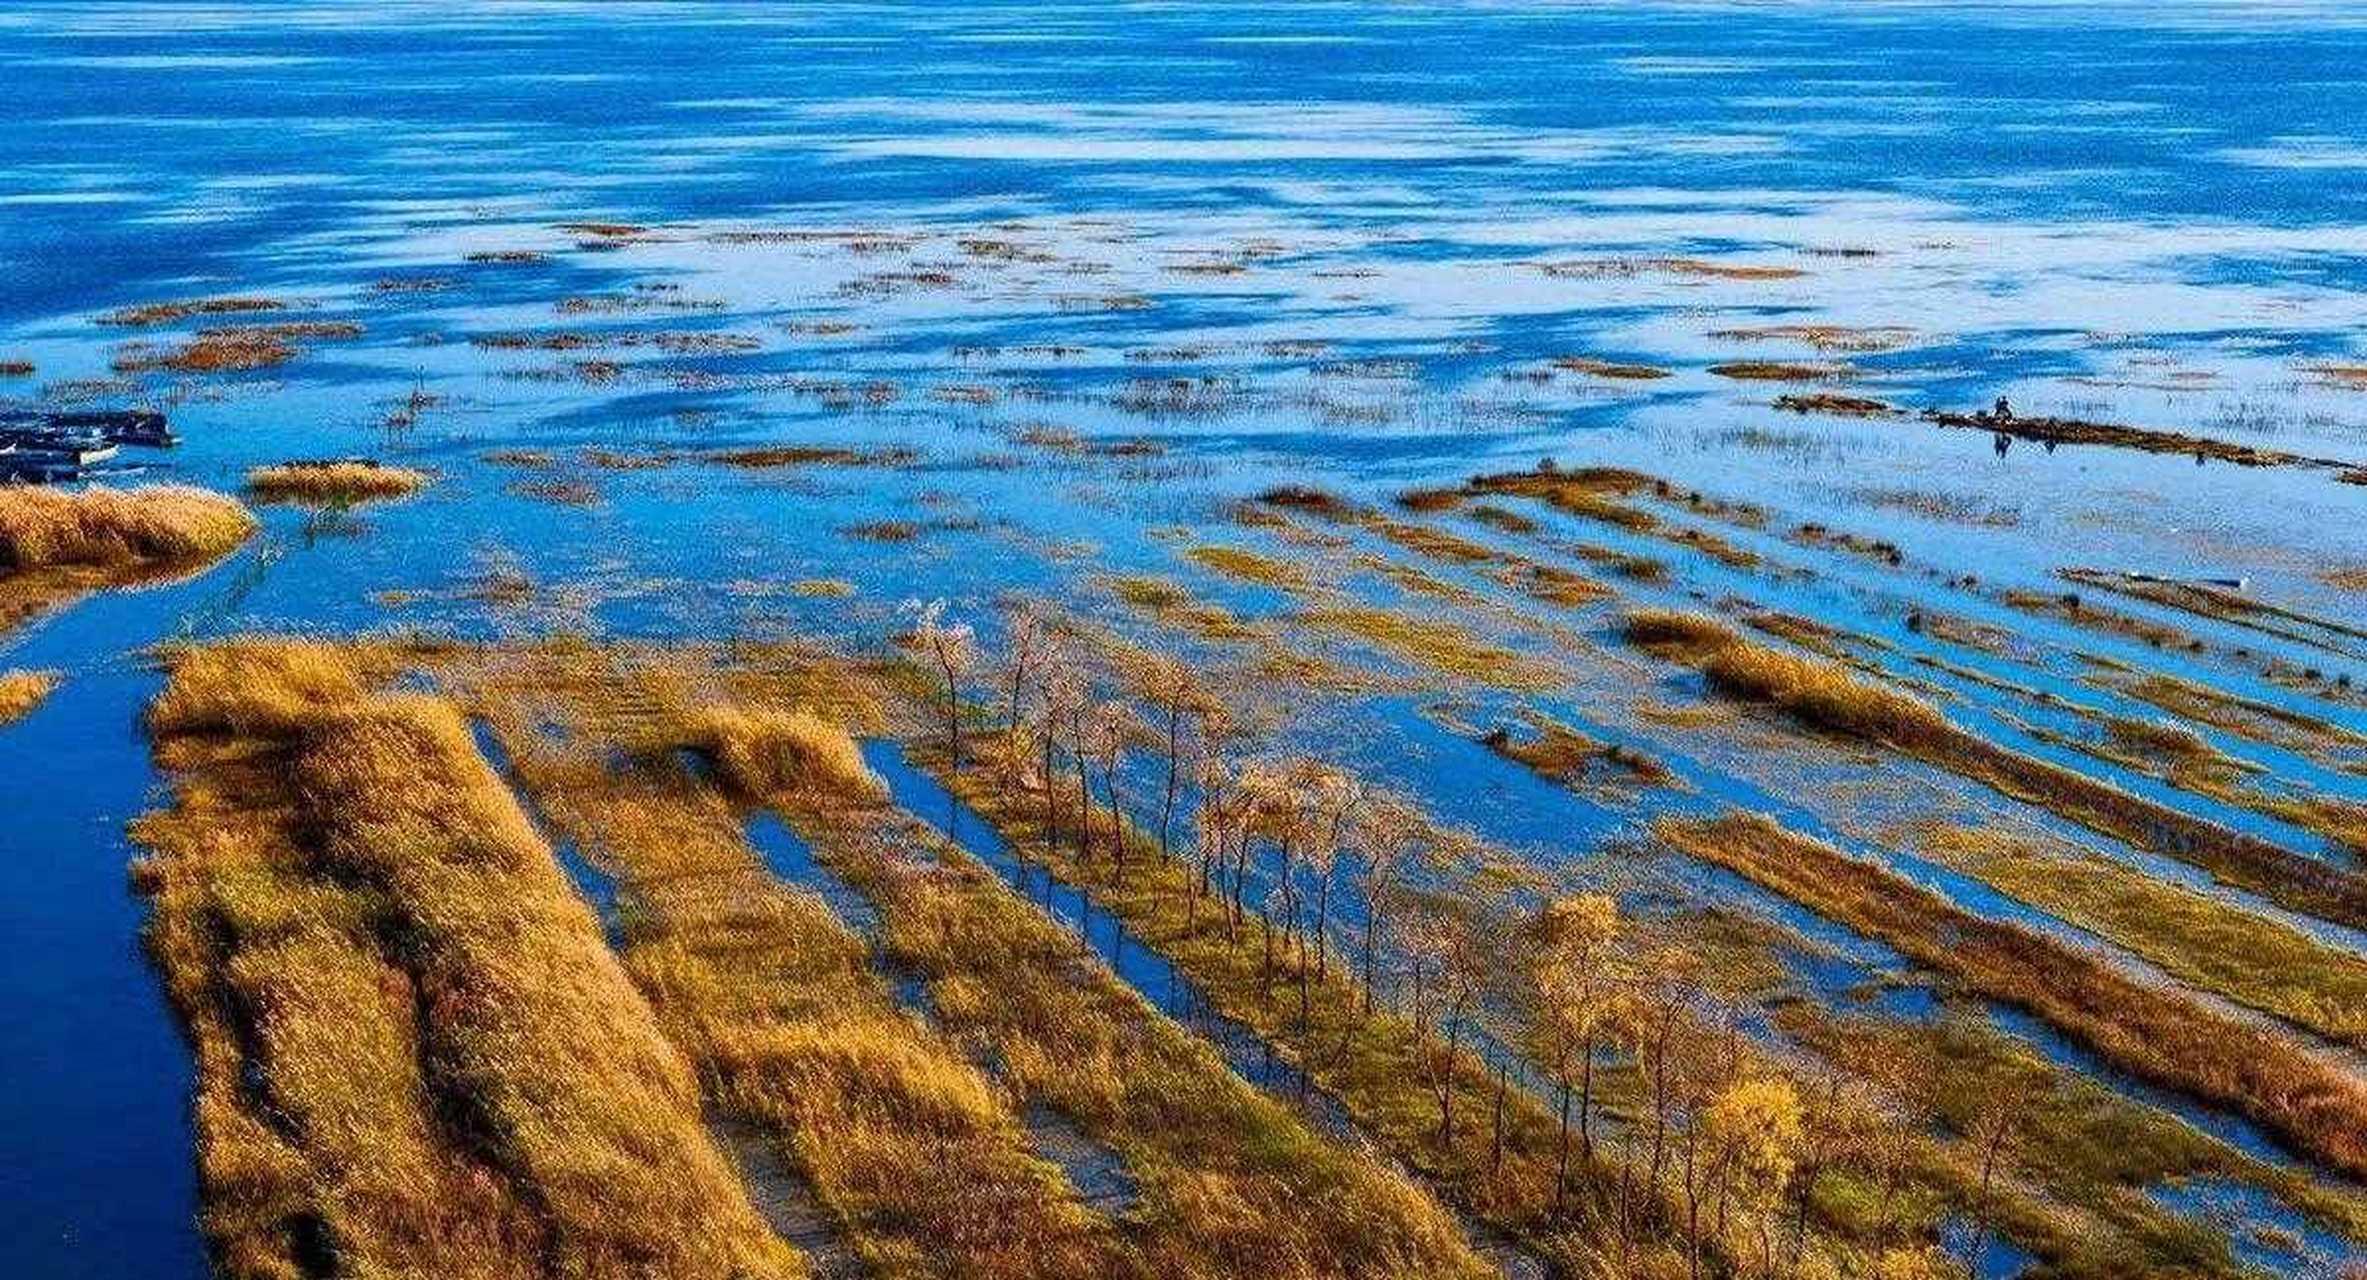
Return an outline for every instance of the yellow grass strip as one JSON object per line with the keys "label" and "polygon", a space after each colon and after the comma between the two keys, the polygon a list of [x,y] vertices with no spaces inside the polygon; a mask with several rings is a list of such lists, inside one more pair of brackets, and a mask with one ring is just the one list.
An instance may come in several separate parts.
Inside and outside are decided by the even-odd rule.
{"label": "yellow grass strip", "polygon": [[2367,927],[2367,878],[2143,798],[2110,784],[1983,740],[1951,722],[1931,704],[1882,684],[1866,681],[1831,661],[1777,650],[1746,639],[1713,618],[1664,610],[1638,610],[1627,615],[1623,629],[1631,641],[1662,656],[1700,668],[1713,685],[1740,697],[1773,703],[1809,726],[1866,738],[2047,810],[2109,837],[2197,866],[2218,880],[2250,890],[2288,908],[2358,927]]}
{"label": "yellow grass strip", "polygon": [[1661,819],[1653,827],[1659,836],[1688,856],[1728,868],[1822,915],[1888,943],[1918,962],[1950,975],[1989,997],[2028,1008],[2123,1070],[2244,1114],[2327,1165],[2354,1176],[2367,1172],[2367,1084],[2270,1032],[2224,1017],[2180,996],[2133,980],[2104,960],[2014,925],[1978,917],[1901,877],[1750,814],[1708,820]]}
{"label": "yellow grass strip", "polygon": [[43,702],[55,688],[61,678],[55,671],[10,670],[0,672],[0,725],[9,724],[24,717]]}
{"label": "yellow grass strip", "polygon": [[2056,857],[2006,833],[1934,822],[1914,832],[1917,853],[1984,881],[2002,892],[2125,947],[2178,978],[2355,1047],[2367,1048],[2367,958],[2323,944],[2295,929],[2239,909],[2203,893],[2151,879],[2107,858],[2086,854]]}
{"label": "yellow grass strip", "polygon": [[222,1275],[277,1278],[303,1275],[800,1277],[803,1261],[767,1229],[701,1124],[695,1081],[606,947],[597,923],[448,703],[420,695],[371,693],[370,658],[304,642],[248,642],[180,652],[149,724],[160,763],[175,778],[175,806],[142,818],[136,832],[150,850],[135,879],[152,903],[146,942],[197,1054],[196,1123],[204,1225]]}

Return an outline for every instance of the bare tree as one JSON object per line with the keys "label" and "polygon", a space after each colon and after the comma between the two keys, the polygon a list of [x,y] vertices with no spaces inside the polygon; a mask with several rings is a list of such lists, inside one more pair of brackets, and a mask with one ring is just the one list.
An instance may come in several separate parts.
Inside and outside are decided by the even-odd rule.
{"label": "bare tree", "polygon": [[947,620],[948,602],[941,598],[927,602],[907,601],[905,608],[914,617],[914,625],[906,637],[906,643],[934,664],[943,680],[949,766],[957,772],[963,763],[960,733],[960,682],[978,662],[979,653],[971,626]]}
{"label": "bare tree", "polygon": [[1363,1012],[1369,1019],[1374,1009],[1379,943],[1388,925],[1389,913],[1400,888],[1403,863],[1421,850],[1429,827],[1413,804],[1396,793],[1379,793],[1367,799],[1350,831],[1354,848],[1364,871],[1359,880],[1365,917],[1362,964],[1364,985]]}
{"label": "bare tree", "polygon": [[1016,795],[1029,751],[1026,739],[1027,719],[1024,702],[1027,689],[1038,680],[1041,667],[1060,660],[1058,637],[1035,606],[1023,599],[1006,605],[1004,658],[1001,669],[1006,696],[1004,774],[1006,794]]}
{"label": "bare tree", "polygon": [[1093,763],[1100,768],[1105,802],[1109,813],[1115,885],[1122,889],[1126,868],[1126,828],[1120,791],[1119,775],[1126,750],[1145,730],[1130,704],[1121,699],[1108,699],[1094,705],[1085,727],[1085,743]]}
{"label": "bare tree", "polygon": [[1222,710],[1208,694],[1190,665],[1169,654],[1151,655],[1141,681],[1144,694],[1156,710],[1160,723],[1159,743],[1165,775],[1158,830],[1159,849],[1163,862],[1172,856],[1172,832],[1182,777],[1187,766],[1183,732],[1196,713],[1203,722],[1222,715]]}

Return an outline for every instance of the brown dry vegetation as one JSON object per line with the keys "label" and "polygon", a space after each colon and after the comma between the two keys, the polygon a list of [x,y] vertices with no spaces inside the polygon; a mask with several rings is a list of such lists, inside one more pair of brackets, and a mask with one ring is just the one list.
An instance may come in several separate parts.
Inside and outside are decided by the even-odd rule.
{"label": "brown dry vegetation", "polygon": [[2367,923],[2367,884],[2357,874],[2129,793],[2111,784],[1991,743],[1960,728],[1928,703],[1882,684],[1872,683],[1829,661],[1782,652],[1744,639],[1714,619],[1662,610],[1642,610],[1629,614],[1622,627],[1630,642],[1701,669],[1713,685],[1737,696],[1772,703],[1816,728],[1866,738],[2044,808],[2113,838],[2181,860],[2293,909],[2356,926]]}
{"label": "brown dry vegetation", "polygon": [[[1105,1224],[1084,1210],[1053,1167],[1031,1156],[1009,1099],[941,1037],[897,1007],[857,937],[816,898],[775,880],[742,836],[742,817],[715,791],[661,765],[612,771],[593,755],[547,756],[528,750],[519,766],[548,813],[623,880],[635,909],[624,960],[670,1036],[698,1065],[714,1109],[753,1129],[811,1189],[835,1231],[866,1265],[884,1275],[1009,1278],[1128,1273]],[[534,737],[526,730],[506,736],[524,746]]]}
{"label": "brown dry vegetation", "polygon": [[2245,466],[2345,467],[2345,463],[2173,431],[2051,417],[2000,418],[1984,413],[1959,413],[1927,409],[1923,419],[1941,427],[1980,430],[2046,444],[2102,445],[2227,462]]}
{"label": "brown dry vegetation", "polygon": [[0,570],[19,571],[65,567],[82,567],[113,570],[213,559],[237,547],[256,528],[254,518],[233,498],[188,486],[154,486],[128,489],[90,488],[75,491],[25,486],[0,486]]}
{"label": "brown dry vegetation", "polygon": [[1914,332],[1905,328],[1881,326],[1853,326],[1796,323],[1719,329],[1711,331],[1708,336],[1714,339],[1742,342],[1783,341],[1801,343],[1825,352],[1870,353],[1895,350],[1913,340]]}
{"label": "brown dry vegetation", "polygon": [[0,670],[0,726],[4,726],[24,717],[43,702],[59,683],[60,675],[51,671]]}
{"label": "brown dry vegetation", "polygon": [[841,805],[877,804],[888,798],[885,783],[870,769],[843,728],[809,712],[754,709],[733,705],[700,707],[687,718],[687,742],[716,761],[726,778],[748,796],[788,793],[824,798]]}
{"label": "brown dry vegetation", "polygon": [[1591,357],[1569,356],[1555,359],[1551,364],[1554,368],[1601,378],[1620,380],[1656,380],[1670,376],[1669,370],[1646,364],[1613,362]]}
{"label": "brown dry vegetation", "polygon": [[100,316],[97,323],[125,327],[144,327],[174,322],[196,316],[281,310],[287,304],[269,297],[234,296],[174,302],[144,304],[125,308]]}
{"label": "brown dry vegetation", "polygon": [[1874,398],[1822,392],[1801,394],[1788,393],[1778,396],[1772,404],[1776,409],[1800,413],[1817,413],[1863,417],[1886,416],[1902,412],[1895,405]]}
{"label": "brown dry vegetation", "polygon": [[328,461],[298,461],[253,468],[246,474],[249,491],[260,500],[340,505],[405,497],[426,487],[432,478],[422,470],[362,460],[336,460]]}
{"label": "brown dry vegetation", "polygon": [[175,805],[136,824],[150,852],[135,875],[152,908],[145,939],[198,1058],[195,1110],[204,1230],[224,1275],[278,1278],[311,1275],[790,1277],[805,1273],[800,1257],[769,1232],[701,1124],[696,1083],[605,946],[599,926],[448,703],[427,696],[373,693],[372,657],[305,642],[253,641],[174,654],[170,685],[148,718],[160,763],[175,778]]}
{"label": "brown dry vegetation", "polygon": [[2219,1015],[2173,992],[2138,983],[2101,959],[2015,926],[1981,918],[1888,871],[1787,831],[1765,817],[1738,814],[1708,821],[1660,820],[1654,831],[1687,855],[1731,869],[1827,917],[1882,939],[1906,954],[1990,996],[2027,1008],[2127,1071],[2240,1111],[2327,1164],[2352,1174],[2367,1172],[2367,1085],[2273,1033]]}
{"label": "brown dry vegetation", "polygon": [[1853,372],[1847,365],[1815,365],[1785,362],[1761,361],[1736,361],[1710,365],[1708,370],[1711,374],[1730,379],[1760,381],[1815,381],[1841,379],[1851,376]]}

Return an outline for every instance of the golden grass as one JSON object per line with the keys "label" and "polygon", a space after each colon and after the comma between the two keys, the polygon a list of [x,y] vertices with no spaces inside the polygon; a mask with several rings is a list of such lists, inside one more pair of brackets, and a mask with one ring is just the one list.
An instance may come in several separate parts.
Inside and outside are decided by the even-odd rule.
{"label": "golden grass", "polygon": [[2127,792],[2106,782],[2003,747],[1969,733],[1919,698],[1858,676],[1828,660],[1783,652],[1742,638],[1716,620],[1655,609],[1629,614],[1623,627],[1630,642],[1701,669],[1712,685],[1740,697],[1770,702],[1809,726],[1868,739],[2050,811],[2106,836],[2183,861],[2288,907],[2355,926],[2367,925],[2367,883],[2359,875]]}
{"label": "golden grass", "polygon": [[127,489],[91,488],[75,491],[29,486],[0,486],[0,570],[25,570],[65,566],[121,569],[217,558],[241,544],[257,527],[254,519],[236,499],[188,486],[151,486]]}
{"label": "golden grass", "polygon": [[300,461],[253,468],[247,474],[247,488],[259,500],[341,505],[399,498],[418,492],[429,484],[431,478],[425,471],[361,460]]}
{"label": "golden grass", "polygon": [[1989,996],[2027,1008],[2123,1070],[2241,1112],[2327,1165],[2355,1176],[2367,1170],[2367,1084],[2272,1032],[2220,1015],[2173,992],[2136,982],[2103,959],[2024,929],[1973,915],[1900,876],[1784,829],[1763,816],[1736,814],[1713,820],[1660,819],[1653,830],[1686,855],[1728,868],[1825,916],[1871,936]]}
{"label": "golden grass", "polygon": [[150,851],[135,879],[152,904],[146,940],[197,1055],[196,1117],[203,1224],[223,1274],[272,1277],[316,1275],[797,1277],[805,1272],[798,1255],[769,1232],[701,1124],[696,1083],[605,946],[599,926],[448,703],[421,695],[367,693],[368,672],[328,645],[291,642],[181,651],[166,696],[149,720],[160,762],[175,779],[175,805],[136,824]]}
{"label": "golden grass", "polygon": [[56,687],[61,678],[55,671],[0,670],[0,726],[4,726],[24,717],[43,702]]}
{"label": "golden grass", "polygon": [[871,805],[886,801],[887,785],[869,768],[853,738],[840,725],[804,711],[782,711],[718,705],[701,708],[690,716],[686,727],[690,743],[713,758],[727,778],[746,795],[793,794],[808,802],[836,805]]}
{"label": "golden grass", "polygon": [[[606,732],[597,717],[579,723],[581,756],[542,756],[529,729],[507,736],[521,745],[520,768],[548,812],[622,878],[636,910],[625,963],[654,1005],[667,1032],[697,1063],[715,1108],[753,1127],[805,1179],[850,1249],[876,1274],[955,1279],[1135,1275],[1106,1224],[1084,1210],[1053,1167],[1031,1155],[1010,1101],[948,1041],[897,1007],[858,939],[819,899],[776,880],[745,841],[739,814],[713,790],[666,768],[611,771],[595,755]],[[590,691],[570,707],[581,715],[601,697]]]}

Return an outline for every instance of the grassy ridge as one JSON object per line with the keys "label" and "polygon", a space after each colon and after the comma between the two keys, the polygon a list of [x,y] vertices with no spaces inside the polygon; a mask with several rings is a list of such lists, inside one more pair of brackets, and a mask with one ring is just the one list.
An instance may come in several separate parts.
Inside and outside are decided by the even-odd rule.
{"label": "grassy ridge", "polygon": [[145,938],[198,1058],[195,1109],[204,1226],[221,1273],[245,1278],[317,1275],[795,1277],[803,1261],[768,1231],[700,1123],[696,1084],[605,945],[598,925],[448,703],[420,695],[377,695],[370,659],[303,642],[252,642],[181,652],[149,722],[160,763],[175,777],[176,804],[136,824],[151,852],[135,874],[153,909]]}
{"label": "grassy ridge", "polygon": [[1653,829],[1680,852],[1733,870],[1829,918],[1885,941],[1913,959],[1960,980],[1987,996],[2028,1008],[2123,1069],[2245,1115],[2325,1164],[2354,1176],[2367,1172],[2367,1084],[2273,1034],[2216,1014],[2170,992],[2136,982],[2105,961],[2021,928],[1975,916],[1893,873],[1786,830],[1761,816],[1732,815],[1702,822],[1662,818]]}
{"label": "grassy ridge", "polygon": [[2192,864],[2218,878],[2295,910],[2356,927],[2367,927],[2367,878],[2151,801],[2060,766],[1997,746],[1958,727],[1928,702],[1853,675],[1835,663],[1762,646],[1708,616],[1663,610],[1636,610],[1625,616],[1627,639],[1660,655],[1698,667],[1714,686],[1741,697],[1770,702],[1809,725],[1875,741],[2057,814],[2114,839]]}
{"label": "grassy ridge", "polygon": [[247,475],[247,488],[258,500],[339,505],[406,497],[426,487],[432,478],[422,470],[358,460],[295,462],[252,468]]}
{"label": "grassy ridge", "polygon": [[554,821],[595,849],[625,878],[637,911],[625,960],[670,1035],[695,1061],[719,1108],[755,1125],[803,1173],[855,1252],[882,1275],[960,1277],[1044,1277],[1131,1273],[1105,1224],[1083,1210],[1053,1167],[1031,1156],[1009,1101],[947,1043],[898,1008],[869,963],[864,945],[815,898],[778,883],[745,842],[740,817],[713,788],[662,768],[612,772],[596,760],[542,761],[522,752],[521,766]]}
{"label": "grassy ridge", "polygon": [[258,527],[251,514],[234,499],[195,488],[175,486],[70,491],[15,484],[0,484],[0,634],[32,617],[97,589],[159,579],[204,567],[240,546]]}

